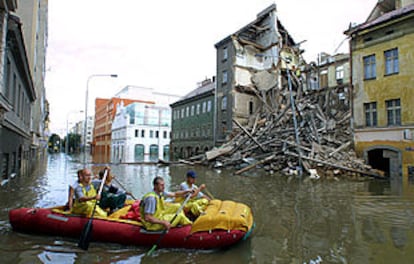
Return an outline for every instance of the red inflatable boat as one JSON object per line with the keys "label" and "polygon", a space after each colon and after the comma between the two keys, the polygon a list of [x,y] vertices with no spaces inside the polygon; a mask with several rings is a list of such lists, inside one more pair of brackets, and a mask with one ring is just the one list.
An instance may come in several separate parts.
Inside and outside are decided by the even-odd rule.
{"label": "red inflatable boat", "polygon": [[[195,220],[193,224],[170,229],[160,242],[159,247],[170,248],[203,249],[210,249],[228,247],[246,238],[251,234],[254,225],[252,213],[250,208],[244,204],[231,201],[212,200],[205,211],[206,213]],[[83,229],[89,218],[72,214],[56,208],[52,209],[38,208],[20,208],[9,211],[9,220],[14,230],[20,232],[40,234],[79,238]],[[127,207],[106,218],[93,218],[92,241],[116,243],[149,247],[156,244],[163,231],[148,231],[143,228],[138,220],[131,219],[127,219],[123,216],[132,211]]]}

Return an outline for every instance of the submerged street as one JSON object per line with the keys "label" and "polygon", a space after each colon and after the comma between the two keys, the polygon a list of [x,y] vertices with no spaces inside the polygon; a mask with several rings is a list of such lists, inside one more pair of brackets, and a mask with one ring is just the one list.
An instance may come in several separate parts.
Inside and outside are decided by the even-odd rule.
{"label": "submerged street", "polygon": [[[91,243],[88,251],[83,251],[77,248],[77,239],[17,233],[12,230],[8,220],[8,211],[13,208],[26,207],[50,207],[66,203],[68,184],[76,180],[76,171],[82,167],[82,157],[66,155],[58,153],[48,155],[38,166],[37,170],[30,176],[17,176],[0,187],[0,199],[2,203],[0,218],[0,259],[2,263],[390,263],[396,260],[400,263],[412,263],[414,259],[414,185],[398,186],[385,181],[371,180],[360,182],[341,180],[321,180],[315,181],[284,176],[277,174],[269,175],[259,170],[252,170],[249,174],[235,176],[229,171],[182,165],[161,166],[151,165],[111,165],[112,172],[127,190],[138,198],[151,189],[151,181],[156,174],[164,177],[167,190],[176,190],[179,184],[184,180],[186,171],[190,169],[197,171],[197,185],[205,183],[209,192],[219,199],[228,199],[247,204],[252,208],[256,227],[250,238],[226,250],[207,251],[160,249],[151,257],[144,256],[149,249],[115,244]],[[103,166],[90,166],[95,172]]]}

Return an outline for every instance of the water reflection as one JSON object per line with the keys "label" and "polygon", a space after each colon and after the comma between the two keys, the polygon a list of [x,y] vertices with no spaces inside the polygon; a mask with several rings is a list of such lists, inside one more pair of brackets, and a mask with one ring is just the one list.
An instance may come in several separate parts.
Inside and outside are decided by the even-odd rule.
{"label": "water reflection", "polygon": [[[148,249],[111,244],[91,243],[88,252],[79,251],[76,239],[20,234],[11,230],[7,215],[9,208],[24,207],[45,207],[58,205],[66,203],[68,184],[76,180],[76,171],[82,167],[82,157],[54,154],[41,162],[37,170],[32,175],[16,177],[8,183],[0,188],[0,198],[2,205],[0,216],[0,253],[3,259],[10,259],[10,263],[180,263],[358,263],[388,263],[396,260],[400,263],[412,263],[414,259],[414,191],[412,185],[403,186],[385,182],[374,181],[350,182],[342,180],[334,181],[314,181],[282,176],[277,174],[269,175],[257,171],[244,175],[233,175],[231,171],[176,165],[168,167],[161,167],[153,165],[111,165],[112,171],[125,188],[138,198],[152,188],[152,179],[157,175],[164,177],[167,189],[176,190],[185,177],[187,170],[191,168],[198,173],[197,184],[206,183],[208,190],[218,199],[230,199],[251,205],[255,218],[256,228],[251,238],[229,249],[216,251],[160,250],[152,257],[143,257]],[[104,165],[96,164],[90,166],[96,174]]]}

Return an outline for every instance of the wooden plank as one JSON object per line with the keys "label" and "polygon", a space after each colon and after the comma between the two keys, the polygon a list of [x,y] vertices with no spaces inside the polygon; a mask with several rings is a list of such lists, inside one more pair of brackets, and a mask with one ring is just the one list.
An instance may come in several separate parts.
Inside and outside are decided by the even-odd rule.
{"label": "wooden plank", "polygon": [[[347,167],[331,163],[322,160],[306,157],[302,156],[303,159],[306,159],[315,162],[323,164],[328,166],[337,168],[342,169],[348,171],[359,173],[363,175],[371,176],[375,178],[379,178],[383,179],[384,177],[384,176],[377,173],[370,172],[368,171],[364,171]],[[285,154],[296,157],[298,157],[300,156],[295,153],[294,153],[286,151]]]}
{"label": "wooden plank", "polygon": [[277,156],[274,154],[264,159],[253,164],[249,165],[248,166],[237,171],[234,173],[237,175],[249,170],[256,167],[257,166],[261,164],[266,163],[274,159]]}
{"label": "wooden plank", "polygon": [[247,131],[238,121],[233,118],[234,119],[232,119],[235,124],[241,129],[242,129],[244,133],[250,137],[260,148],[263,152],[266,152],[265,148]]}
{"label": "wooden plank", "polygon": [[211,160],[227,153],[231,152],[233,149],[234,148],[230,146],[226,146],[228,147],[216,148],[206,152],[206,156],[207,160]]}

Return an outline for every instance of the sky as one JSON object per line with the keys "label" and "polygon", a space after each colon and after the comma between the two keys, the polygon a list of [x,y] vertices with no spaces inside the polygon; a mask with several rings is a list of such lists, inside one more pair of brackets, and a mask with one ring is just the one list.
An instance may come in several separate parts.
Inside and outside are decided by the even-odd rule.
{"label": "sky", "polygon": [[[183,96],[197,87],[197,83],[216,74],[216,51],[213,45],[255,20],[257,14],[272,4],[276,4],[278,18],[296,42],[306,41],[300,46],[305,50],[304,56],[307,62],[316,61],[318,53],[348,52],[348,41],[342,41],[347,37],[343,34],[351,22],[359,24],[364,22],[378,0],[211,0],[207,1],[191,0],[116,0],[49,0],[49,26],[46,62],[46,96],[50,105],[51,133],[66,134],[66,126],[84,119],[86,89],[88,88],[88,115],[93,115],[94,98],[109,98],[128,85],[152,88],[156,91]],[[118,74],[117,79],[106,76],[93,76],[93,75]]]}

